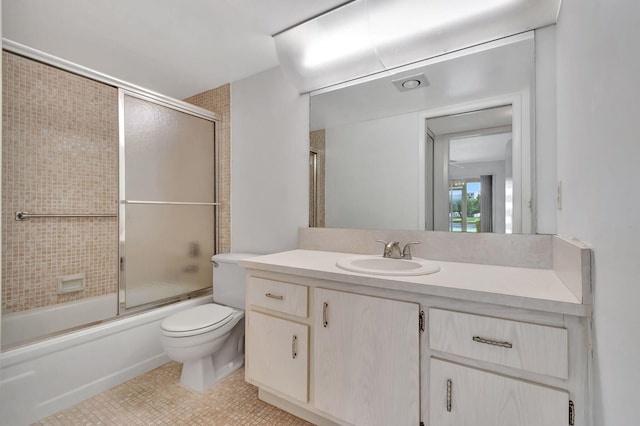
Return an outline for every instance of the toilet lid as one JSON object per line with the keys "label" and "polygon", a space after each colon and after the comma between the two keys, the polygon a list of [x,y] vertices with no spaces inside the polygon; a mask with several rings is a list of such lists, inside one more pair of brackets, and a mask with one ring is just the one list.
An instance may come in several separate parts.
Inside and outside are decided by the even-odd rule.
{"label": "toilet lid", "polygon": [[234,310],[229,307],[210,303],[188,309],[184,311],[171,315],[163,320],[161,324],[161,328],[165,335],[174,336],[189,336],[204,333],[213,330],[222,326],[231,320]]}

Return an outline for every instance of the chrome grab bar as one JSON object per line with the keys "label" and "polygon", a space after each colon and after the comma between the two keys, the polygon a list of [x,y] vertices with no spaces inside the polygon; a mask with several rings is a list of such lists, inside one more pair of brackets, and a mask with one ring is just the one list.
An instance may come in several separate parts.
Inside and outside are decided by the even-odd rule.
{"label": "chrome grab bar", "polygon": [[207,206],[219,206],[222,204],[218,202],[207,203],[205,202],[181,202],[159,201],[155,201],[133,200],[122,200],[120,204],[141,204],[164,205],[184,205]]}
{"label": "chrome grab bar", "polygon": [[75,217],[81,218],[102,217],[117,217],[117,214],[39,214],[20,211],[15,213],[15,221],[23,221],[28,220],[31,218],[56,217],[68,217],[66,218]]}

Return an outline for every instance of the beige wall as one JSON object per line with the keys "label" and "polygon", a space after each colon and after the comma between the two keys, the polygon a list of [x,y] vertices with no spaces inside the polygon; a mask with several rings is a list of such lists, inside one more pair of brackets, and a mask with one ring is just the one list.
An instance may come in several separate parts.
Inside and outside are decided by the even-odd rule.
{"label": "beige wall", "polygon": [[[41,218],[22,221],[15,221],[15,212],[71,214],[118,214],[118,132],[117,89],[7,52],[3,52],[2,189],[2,313],[10,313],[87,297],[117,292],[118,218]],[[85,273],[87,288],[83,291],[61,295],[57,292],[57,277]]]}
{"label": "beige wall", "polygon": [[220,122],[216,124],[217,147],[216,156],[216,163],[217,201],[223,204],[218,209],[218,252],[229,252],[231,248],[231,221],[230,200],[231,178],[231,121],[230,98],[230,83],[217,88],[209,90],[185,99],[185,101],[218,114],[221,118]]}

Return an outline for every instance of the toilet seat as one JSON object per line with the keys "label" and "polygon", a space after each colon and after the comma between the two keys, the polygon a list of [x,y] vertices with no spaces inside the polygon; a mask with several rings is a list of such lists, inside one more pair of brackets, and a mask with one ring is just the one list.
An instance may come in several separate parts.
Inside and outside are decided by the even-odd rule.
{"label": "toilet seat", "polygon": [[234,310],[229,307],[211,303],[202,305],[177,313],[166,318],[162,321],[161,326],[162,334],[169,337],[187,337],[206,333],[221,327],[229,322],[233,317]]}

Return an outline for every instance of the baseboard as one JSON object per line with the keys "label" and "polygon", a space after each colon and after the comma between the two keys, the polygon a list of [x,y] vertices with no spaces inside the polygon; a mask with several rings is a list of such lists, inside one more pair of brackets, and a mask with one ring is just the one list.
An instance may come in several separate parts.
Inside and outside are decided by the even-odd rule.
{"label": "baseboard", "polygon": [[274,406],[292,414],[317,426],[341,426],[337,423],[335,423],[315,413],[301,407],[269,392],[259,388],[258,393],[258,398],[263,401]]}

